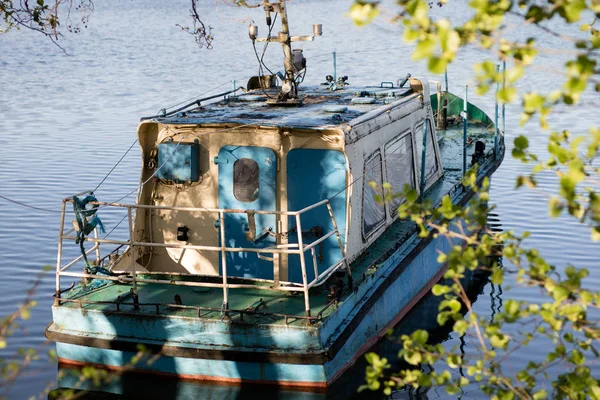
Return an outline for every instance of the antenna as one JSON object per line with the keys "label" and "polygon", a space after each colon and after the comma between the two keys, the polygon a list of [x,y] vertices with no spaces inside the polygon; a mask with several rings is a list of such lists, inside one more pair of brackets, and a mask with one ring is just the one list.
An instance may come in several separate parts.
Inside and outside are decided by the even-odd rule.
{"label": "antenna", "polygon": [[271,12],[280,13],[281,27],[281,31],[275,36],[270,36],[263,38],[258,38],[258,27],[255,25],[249,25],[249,34],[250,38],[253,42],[279,42],[283,48],[285,76],[282,80],[281,90],[277,98],[267,102],[273,105],[296,105],[301,104],[301,100],[298,95],[298,84],[297,79],[301,71],[306,69],[306,60],[303,55],[301,49],[292,50],[291,42],[304,41],[314,41],[315,36],[322,36],[322,24],[317,24],[313,25],[313,34],[305,36],[290,36],[285,0],[280,0],[277,2],[264,1],[263,6],[266,17],[266,23],[270,27],[272,23]]}

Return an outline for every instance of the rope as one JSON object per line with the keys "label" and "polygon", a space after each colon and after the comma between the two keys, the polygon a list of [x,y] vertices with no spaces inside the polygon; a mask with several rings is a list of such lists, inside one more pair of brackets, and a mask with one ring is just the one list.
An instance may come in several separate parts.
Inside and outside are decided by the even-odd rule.
{"label": "rope", "polygon": [[125,157],[128,154],[138,141],[138,139],[136,139],[128,149],[118,161],[111,169],[101,181],[91,192],[94,193],[105,181],[111,174],[115,169],[121,162]]}
{"label": "rope", "polygon": [[125,214],[121,220],[102,238],[104,239],[108,238],[120,225],[123,221],[127,218],[128,214]]}
{"label": "rope", "polygon": [[60,210],[55,210],[43,208],[42,207],[32,206],[27,204],[7,197],[2,195],[0,195],[0,199],[1,198],[9,202],[19,205],[23,207],[32,209],[40,211],[55,213],[62,213],[62,211]]}

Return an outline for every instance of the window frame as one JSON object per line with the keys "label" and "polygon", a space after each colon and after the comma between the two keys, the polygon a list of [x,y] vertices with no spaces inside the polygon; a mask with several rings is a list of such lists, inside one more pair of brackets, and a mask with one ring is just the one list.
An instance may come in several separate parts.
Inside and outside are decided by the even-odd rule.
{"label": "window frame", "polygon": [[[233,170],[232,189],[233,195],[236,200],[242,203],[253,203],[260,198],[260,166],[257,161],[251,158],[244,157],[238,159],[234,162],[232,170]],[[257,193],[256,198],[249,200],[238,197],[238,191],[236,191],[237,184],[235,184],[240,182],[236,178],[236,165],[243,160],[249,160],[253,162],[256,168],[256,188],[255,192]],[[242,161],[245,163],[248,161]],[[246,180],[246,185],[248,182]]]}
{"label": "window frame", "polygon": [[365,242],[379,230],[383,226],[386,224],[387,216],[387,208],[384,203],[383,210],[383,217],[371,228],[369,232],[365,233],[364,216],[365,192],[365,188],[368,183],[366,174],[367,168],[367,164],[377,157],[379,157],[381,165],[381,180],[380,184],[383,185],[384,173],[383,158],[380,149],[376,149],[364,162],[363,167],[363,177],[361,211],[361,230],[363,241]]}
{"label": "window frame", "polygon": [[[415,140],[415,135],[411,128],[408,128],[388,141],[384,146],[385,179],[389,184],[390,175],[388,168],[387,159],[389,155],[387,150],[395,144],[403,139],[407,136],[410,136],[412,164],[412,188],[418,190],[418,177],[417,164]],[[388,210],[390,217],[395,218],[398,214],[397,207],[406,202],[406,198],[403,198],[401,202],[396,207],[392,207],[391,202],[386,201],[386,206],[390,209]]]}
{"label": "window frame", "polygon": [[[431,140],[437,140],[436,136],[433,132],[433,124],[430,118],[428,117],[420,121],[415,124],[414,129],[414,133],[418,132],[418,128],[422,130],[425,123],[429,123],[429,128],[430,136]],[[437,146],[433,143],[434,154],[436,170],[429,176],[433,176],[439,172],[441,168],[441,164]],[[417,168],[418,170],[416,176],[417,185],[420,191],[420,182],[421,166],[417,159]],[[428,179],[426,176],[425,181],[425,190],[430,186],[428,183]],[[421,150],[421,154],[417,154],[418,157],[421,157],[422,153],[422,148]],[[415,135],[415,141],[416,139],[416,133]]]}

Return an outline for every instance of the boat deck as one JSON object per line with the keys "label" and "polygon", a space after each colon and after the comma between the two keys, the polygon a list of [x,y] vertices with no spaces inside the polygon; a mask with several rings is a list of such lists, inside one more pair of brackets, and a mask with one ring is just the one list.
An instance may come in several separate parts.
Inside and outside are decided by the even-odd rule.
{"label": "boat deck", "polygon": [[[61,297],[66,300],[60,304],[67,307],[114,312],[135,313],[218,320],[224,318],[221,310],[223,295],[222,289],[218,288],[196,287],[150,283],[138,283],[139,309],[135,311],[130,293],[131,284],[110,283],[93,290],[82,290],[81,283]],[[248,322],[255,324],[291,324],[295,326],[307,326],[304,307],[304,298],[301,292],[281,292],[258,289],[229,289],[229,309],[233,311],[227,316],[233,320]],[[438,141],[445,172],[443,177],[427,192],[426,197],[435,204],[461,180],[462,172],[462,126],[456,126],[444,131],[438,132]],[[375,267],[380,258],[396,248],[415,232],[414,222],[398,220],[381,236],[376,240],[370,248],[351,264],[355,286],[360,284],[368,273],[368,269]],[[338,305],[328,299],[328,292],[326,284],[310,290],[311,319],[313,324],[325,319],[335,310]],[[490,127],[480,124],[469,126],[469,136],[486,142],[486,153],[493,149]],[[470,165],[470,156],[474,149],[474,141],[468,147],[468,165]],[[349,295],[346,292],[340,302]]]}
{"label": "boat deck", "polygon": [[[64,302],[63,306],[88,310],[97,310],[109,312],[134,312],[155,315],[164,315],[195,318],[221,319],[222,293],[221,288],[179,286],[150,283],[137,283],[140,306],[138,310],[134,309],[130,294],[131,284],[107,284],[88,293],[79,293],[77,286],[63,298],[77,300]],[[229,293],[229,310],[236,310],[230,313],[230,318],[254,323],[285,324],[301,323],[305,321],[304,300],[301,291],[296,294],[256,289],[232,289]],[[335,307],[326,308],[329,303],[325,291],[311,291],[311,315],[316,316],[322,312],[324,319]],[[181,301],[181,305],[174,299],[178,296]]]}

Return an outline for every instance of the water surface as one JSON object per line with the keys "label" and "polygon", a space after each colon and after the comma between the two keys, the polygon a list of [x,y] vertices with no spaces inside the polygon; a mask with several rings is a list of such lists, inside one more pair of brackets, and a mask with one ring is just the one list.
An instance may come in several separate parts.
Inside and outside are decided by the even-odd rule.
{"label": "water surface", "polygon": [[[37,34],[24,31],[0,35],[0,194],[49,210],[45,212],[26,208],[0,200],[0,265],[2,269],[0,315],[11,313],[22,300],[41,266],[55,264],[61,198],[95,187],[135,139],[139,117],[150,114],[213,89],[230,89],[232,79],[243,85],[249,76],[256,74],[259,68],[247,34],[248,17],[256,19],[264,35],[263,12],[206,3],[201,10],[215,33],[214,50],[198,50],[192,38],[175,26],[188,24],[187,1],[112,1],[98,2],[88,28],[61,41],[69,56]],[[422,64],[410,60],[411,48],[402,42],[400,29],[383,21],[359,30],[344,15],[350,1],[295,0],[288,5],[293,34],[310,33],[312,23],[323,23],[324,36],[301,46],[308,60],[307,84],[319,84],[332,70],[331,51],[338,50],[338,75],[348,75],[351,84],[370,84],[399,79],[410,72],[413,76],[434,79]],[[544,156],[548,132],[540,130],[534,122],[519,128],[519,105],[510,105],[506,110],[507,157],[493,179],[491,194],[504,228],[533,232],[527,244],[540,249],[543,255],[560,267],[570,263],[591,269],[588,285],[596,291],[600,288],[600,274],[592,268],[597,264],[598,244],[591,243],[587,230],[569,218],[549,219],[545,200],[556,184],[552,174],[540,178],[541,191],[514,190],[515,177],[528,170],[509,156],[513,137],[526,133],[533,149]],[[43,330],[50,321],[54,278],[52,273],[45,276],[35,295],[39,304],[9,342],[9,347],[35,347],[45,351],[53,347],[45,342]],[[141,156],[136,145],[96,193],[101,201],[117,200],[137,187]],[[569,129],[582,134],[590,124],[600,124],[598,96],[589,92],[576,107],[558,107],[549,121],[555,129]],[[56,379],[57,368],[43,356],[32,363],[10,391],[10,398],[24,398],[41,392]],[[520,82],[523,90],[555,88],[561,86],[561,75],[551,72],[564,64],[565,52],[543,52],[534,69]],[[515,287],[499,296],[499,288],[486,285],[474,308],[483,315],[492,315],[498,308],[500,299],[512,298],[534,301],[540,298],[540,291]],[[475,48],[463,51],[449,71],[450,90],[459,95],[467,84],[473,85],[472,65],[486,55]],[[545,49],[565,48],[561,40],[515,22],[508,25],[512,36],[523,38],[534,35]],[[535,342],[506,361],[507,370],[514,370],[542,357],[547,348],[545,343]],[[468,94],[471,100],[493,116],[494,102],[492,95],[480,97]],[[235,388],[208,388],[214,398],[231,398],[241,393]],[[436,15],[461,15],[467,6],[453,3],[452,8],[433,9]],[[267,64],[279,69],[281,51],[273,47],[265,58]],[[109,230],[121,219],[121,215],[103,216]],[[469,398],[486,398],[474,388],[464,389]],[[445,397],[442,388],[428,392],[429,398]],[[460,344],[460,338],[450,335],[447,345]],[[473,345],[468,338],[465,343],[467,354]],[[575,26],[569,34],[579,35]]]}

